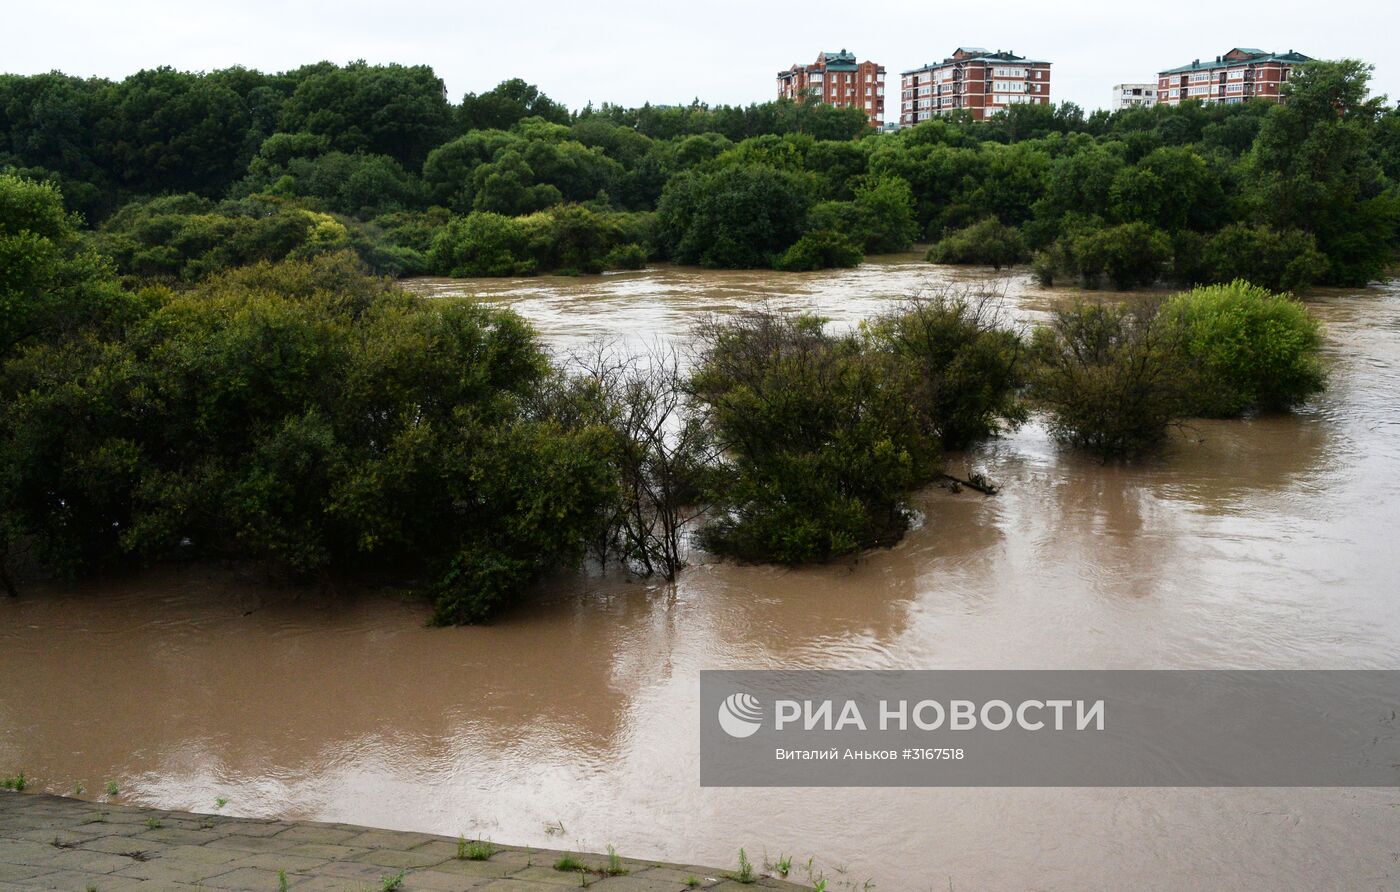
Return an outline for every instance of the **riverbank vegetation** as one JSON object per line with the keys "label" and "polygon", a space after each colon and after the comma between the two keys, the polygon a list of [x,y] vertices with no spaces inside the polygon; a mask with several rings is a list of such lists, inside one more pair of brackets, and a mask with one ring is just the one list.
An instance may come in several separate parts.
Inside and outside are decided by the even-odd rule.
{"label": "riverbank vegetation", "polygon": [[[715,554],[796,565],[896,542],[909,526],[911,494],[941,476],[944,451],[968,448],[1041,412],[1056,438],[1107,459],[1151,451],[1184,419],[1290,409],[1324,386],[1318,325],[1284,290],[1371,279],[1392,256],[1400,210],[1400,123],[1366,95],[1364,65],[1310,64],[1292,84],[1288,105],[1160,108],[1086,117],[1071,107],[1020,106],[985,123],[942,119],[892,135],[871,132],[860,113],[784,102],[737,108],[564,109],[517,80],[453,106],[429,69],[355,64],[268,75],[239,69],[196,75],[161,69],[115,83],[53,75],[0,79],[0,282],[0,583],[18,551],[50,572],[73,575],[190,555],[262,560],[306,579],[345,574],[410,581],[445,624],[489,619],[548,571],[587,559],[673,580],[685,565],[688,528]],[[949,292],[911,300],[851,331],[760,308],[700,327],[689,354],[551,356],[519,316],[470,302],[416,298],[390,280],[412,274],[508,276],[637,268],[658,257],[711,266],[805,270],[857,264],[866,252],[898,251],[932,238],[931,260],[1003,266],[1033,260],[1041,279],[1135,288],[1166,280],[1201,286],[1169,298],[1063,305],[1031,332],[1011,326],[994,298]]]}
{"label": "riverbank vegetation", "polygon": [[[1243,282],[1194,290],[1163,301],[1065,306],[1029,336],[1007,323],[994,296],[950,292],[912,299],[854,330],[837,333],[816,318],[757,309],[701,326],[688,360],[671,351],[632,357],[604,348],[576,357],[551,357],[521,318],[477,303],[410,296],[347,249],[218,272],[186,287],[127,284],[82,238],[52,185],[0,175],[0,559],[20,547],[50,571],[72,575],[186,555],[263,560],[306,579],[344,574],[405,579],[431,597],[438,622],[483,621],[511,603],[542,574],[588,557],[671,579],[685,566],[684,531],[697,522],[706,548],[745,560],[795,564],[828,559],[899,540],[909,524],[911,493],[940,477],[943,451],[968,448],[1042,410],[1059,438],[1107,457],[1150,450],[1183,418],[1290,408],[1322,387],[1319,328],[1298,302]],[[567,208],[543,216],[569,226]]]}
{"label": "riverbank vegetation", "polygon": [[631,268],[657,258],[708,266],[801,269],[852,265],[866,253],[901,251],[919,239],[937,243],[928,257],[937,262],[1006,265],[1033,259],[1042,280],[1133,288],[1164,281],[1186,286],[1244,278],[1269,289],[1298,291],[1314,284],[1358,285],[1379,276],[1395,256],[1400,219],[1400,112],[1367,94],[1368,65],[1345,61],[1305,64],[1285,87],[1288,102],[1206,106],[1193,103],[1086,115],[1075,106],[1016,105],[984,122],[948,116],[891,134],[875,133],[859,110],[783,101],[738,107],[592,107],[571,112],[519,79],[452,103],[430,67],[323,63],[274,74],[236,68],[198,74],[155,68],[115,82],[61,75],[0,76],[0,169],[57,185],[85,222],[83,234],[128,276],[186,286],[240,265],[352,250],[376,273],[500,276]]}
{"label": "riverbank vegetation", "polygon": [[1148,300],[1132,305],[1079,303],[1057,309],[1050,324],[1035,329],[1031,340],[1032,368],[1029,396],[1047,414],[1051,431],[1057,438],[1106,458],[1139,455],[1161,444],[1171,426],[1193,417],[1238,417],[1250,411],[1281,411],[1293,408],[1324,388],[1325,375],[1319,359],[1321,327],[1297,301],[1239,280],[1227,285],[1200,287],[1162,301]]}

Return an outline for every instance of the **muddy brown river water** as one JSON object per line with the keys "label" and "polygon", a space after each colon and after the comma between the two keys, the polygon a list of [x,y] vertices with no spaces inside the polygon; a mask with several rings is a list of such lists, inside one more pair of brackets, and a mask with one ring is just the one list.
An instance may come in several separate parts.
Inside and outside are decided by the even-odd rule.
{"label": "muddy brown river water", "polygon": [[[1400,887],[1400,794],[1393,790],[1037,789],[703,789],[698,786],[698,669],[718,668],[1400,668],[1400,282],[1310,300],[1326,327],[1331,389],[1293,416],[1195,424],[1158,457],[1131,466],[1101,465],[1056,447],[1036,423],[952,462],[983,470],[1004,487],[997,497],[930,489],[916,499],[927,520],[895,548],[829,567],[788,570],[700,560],[673,586],[587,572],[550,580],[526,607],[485,628],[428,629],[420,602],[281,587],[246,571],[170,567],[142,577],[31,587],[19,600],[0,599],[0,775],[22,769],[43,788],[95,798],[114,779],[128,802],[207,811],[223,796],[227,813],[312,818],[595,850],[611,844],[627,856],[731,865],[738,851],[813,861],[837,889],[873,881],[879,889],[1392,889]],[[410,286],[432,294],[471,293],[518,309],[560,350],[603,336],[639,343],[682,336],[692,320],[762,301],[814,310],[845,326],[880,311],[901,294],[985,277],[893,256],[842,273],[792,274],[663,269],[578,279],[418,280]],[[1070,292],[1045,292],[1023,276],[999,280],[1019,319],[1030,318]]]}

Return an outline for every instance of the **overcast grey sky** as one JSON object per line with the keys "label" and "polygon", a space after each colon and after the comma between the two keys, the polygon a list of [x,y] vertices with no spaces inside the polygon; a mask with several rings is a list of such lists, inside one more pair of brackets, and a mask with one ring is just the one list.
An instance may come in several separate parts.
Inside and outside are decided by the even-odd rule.
{"label": "overcast grey sky", "polygon": [[[654,0],[545,0],[483,3],[406,0],[363,2],[100,0],[2,1],[5,33],[0,70],[23,74],[54,70],[115,78],[157,64],[202,71],[236,64],[276,71],[319,60],[427,63],[445,80],[453,100],[518,75],[575,109],[591,101],[682,103],[697,97],[712,103],[746,103],[774,97],[774,73],[792,63],[813,61],[819,51],[846,48],[885,65],[895,85],[900,71],[946,55],[960,44],[1007,50],[1053,61],[1052,100],[1071,100],[1089,109],[1105,106],[1113,83],[1151,79],[1157,70],[1216,55],[1238,44],[1279,51],[1294,49],[1320,58],[1359,57],[1376,65],[1373,90],[1400,99],[1400,5],[1393,0],[1330,0],[1326,2],[1253,2],[1103,3],[1025,0],[948,4],[863,0],[775,3],[710,0],[669,4]],[[893,95],[886,116],[898,115]]]}

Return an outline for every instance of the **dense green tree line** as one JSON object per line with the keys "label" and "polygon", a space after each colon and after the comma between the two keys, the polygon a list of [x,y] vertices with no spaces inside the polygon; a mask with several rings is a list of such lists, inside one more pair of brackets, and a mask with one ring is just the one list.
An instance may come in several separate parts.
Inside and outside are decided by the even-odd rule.
{"label": "dense green tree line", "polygon": [[[57,184],[127,274],[191,281],[247,261],[313,254],[330,241],[356,251],[374,270],[392,275],[488,268],[494,275],[546,270],[557,255],[571,272],[607,267],[615,224],[646,236],[625,254],[720,266],[775,266],[791,269],[853,264],[865,253],[902,250],[918,239],[939,243],[930,260],[1004,265],[1033,258],[1041,279],[1130,288],[1161,280],[1189,284],[1246,278],[1275,289],[1302,289],[1313,283],[1358,284],[1380,276],[1395,254],[1400,211],[1400,113],[1367,94],[1368,66],[1345,61],[1305,65],[1289,84],[1287,103],[1165,107],[1085,115],[1075,106],[1018,105],[984,122],[946,117],[892,134],[875,134],[858,111],[785,101],[740,107],[588,107],[572,113],[520,79],[454,102],[428,67],[316,64],[276,75],[237,68],[198,74],[161,68],[114,81],[53,75],[0,76],[0,168]],[[464,232],[499,238],[500,223],[457,222],[477,213],[522,219],[578,204],[598,230],[585,239],[608,248],[580,263],[566,250],[511,248],[511,262],[461,265],[458,257],[496,249],[461,244]],[[451,222],[453,246],[432,249]],[[165,244],[150,240],[162,226],[173,232]]]}

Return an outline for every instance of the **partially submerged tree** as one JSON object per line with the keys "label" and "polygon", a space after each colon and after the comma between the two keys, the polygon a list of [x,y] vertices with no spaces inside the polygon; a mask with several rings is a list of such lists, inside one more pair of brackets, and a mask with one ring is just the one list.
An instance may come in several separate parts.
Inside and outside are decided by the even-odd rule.
{"label": "partially submerged tree", "polygon": [[579,371],[572,383],[584,412],[611,431],[618,481],[617,500],[610,506],[593,553],[602,562],[615,555],[645,576],[658,574],[672,582],[686,563],[686,529],[708,509],[703,483],[715,460],[712,445],[691,409],[680,354],[673,346],[656,344],[642,353],[627,353],[601,342],[574,357],[572,365]]}
{"label": "partially submerged tree", "polygon": [[1131,308],[1123,305],[1081,303],[1056,310],[1050,325],[1035,329],[1032,345],[1036,364],[1030,395],[1048,415],[1050,432],[1057,438],[1104,458],[1139,455],[1162,443],[1171,425],[1186,416],[1183,384],[1185,372],[1180,353],[1167,332],[1153,324],[1156,308],[1149,304]]}

